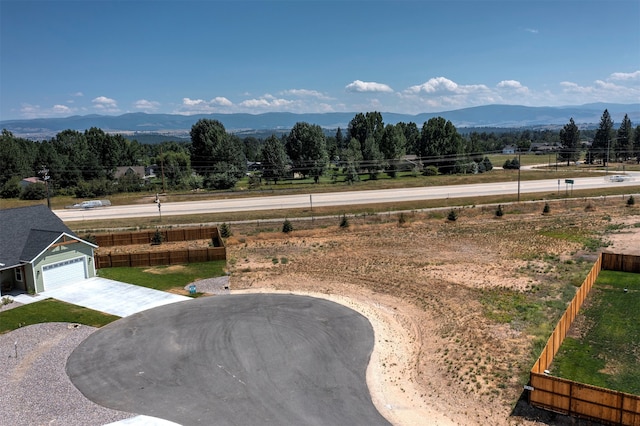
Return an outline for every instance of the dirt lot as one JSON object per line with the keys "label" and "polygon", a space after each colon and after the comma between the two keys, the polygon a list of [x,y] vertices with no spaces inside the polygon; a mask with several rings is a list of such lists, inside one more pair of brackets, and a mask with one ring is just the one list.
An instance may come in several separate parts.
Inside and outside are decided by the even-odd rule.
{"label": "dirt lot", "polygon": [[[597,205],[589,201],[552,205],[550,214],[542,215],[542,204],[534,204],[506,207],[503,218],[495,218],[495,209],[470,208],[461,210],[457,222],[446,221],[446,212],[408,214],[406,223],[400,225],[396,215],[350,218],[350,227],[339,228],[339,218],[312,223],[294,222],[295,231],[289,234],[280,233],[281,224],[232,225],[233,234],[227,241],[231,291],[281,291],[318,295],[350,306],[370,318],[376,333],[376,346],[368,373],[368,380],[374,402],[385,416],[396,425],[434,424],[485,425],[576,423],[544,412],[527,409],[526,404],[517,404],[536,352],[533,342],[548,334],[600,250],[640,254],[640,211],[616,199]],[[516,315],[509,320],[499,315],[509,311],[503,305],[521,296],[541,306],[555,306],[543,323],[535,326]],[[599,239],[606,247],[584,249]]]}
{"label": "dirt lot", "polygon": [[[504,207],[505,215],[498,219],[494,207],[459,209],[457,222],[447,221],[447,211],[405,213],[406,223],[400,224],[398,214],[350,217],[348,229],[339,227],[340,218],[293,222],[295,230],[288,234],[281,233],[282,223],[232,224],[233,235],[226,240],[231,292],[277,291],[316,295],[350,306],[370,319],[377,338],[367,378],[373,399],[380,412],[396,425],[455,425],[576,424],[574,420],[530,408],[520,400],[530,368],[560,315],[591,267],[600,249],[640,255],[640,207],[626,207],[623,198],[606,200],[551,203],[551,213],[543,215],[541,202]],[[207,246],[208,240],[150,247],[120,247],[119,252],[144,249],[167,250],[171,246]],[[539,308],[537,318],[527,314]]]}

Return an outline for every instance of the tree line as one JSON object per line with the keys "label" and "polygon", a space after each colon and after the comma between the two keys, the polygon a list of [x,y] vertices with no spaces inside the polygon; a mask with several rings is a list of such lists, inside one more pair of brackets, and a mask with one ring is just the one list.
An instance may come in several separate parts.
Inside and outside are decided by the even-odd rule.
{"label": "tree line", "polygon": [[[394,179],[402,170],[419,174],[484,173],[493,167],[487,155],[510,145],[521,151],[529,150],[533,144],[542,143],[556,146],[559,160],[569,163],[578,160],[585,149],[587,163],[640,159],[640,125],[634,129],[627,115],[616,130],[609,114],[605,109],[597,130],[581,132],[572,118],[560,131],[526,129],[500,133],[475,131],[462,135],[450,121],[440,117],[431,118],[420,127],[415,123],[384,124],[381,112],[357,113],[345,129],[338,128],[331,136],[317,124],[297,122],[289,132],[260,139],[249,137],[243,139],[227,131],[218,120],[200,119],[191,128],[189,142],[140,143],[118,134],[109,134],[95,127],[85,131],[65,130],[48,140],[34,141],[16,137],[5,129],[0,138],[0,197],[44,198],[43,185],[20,185],[23,178],[33,176],[46,177],[51,194],[73,195],[82,199],[104,196],[117,192],[132,192],[150,189],[136,173],[116,177],[117,166],[152,166],[159,177],[154,184],[170,189],[229,189],[248,174],[250,184],[258,185],[263,181],[276,183],[284,179],[311,178],[317,183],[322,176],[343,176],[345,182],[352,183],[364,175],[369,179],[377,179],[383,172]],[[585,136],[593,139],[590,146],[583,146]],[[516,168],[520,165],[511,162],[507,166]]]}

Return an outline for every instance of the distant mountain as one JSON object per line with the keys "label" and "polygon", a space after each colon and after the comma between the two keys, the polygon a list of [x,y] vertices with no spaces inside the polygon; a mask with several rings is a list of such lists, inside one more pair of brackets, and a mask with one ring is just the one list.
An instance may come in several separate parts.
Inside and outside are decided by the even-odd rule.
{"label": "distant mountain", "polygon": [[[74,116],[63,118],[47,118],[0,121],[0,128],[9,130],[16,136],[34,139],[47,139],[64,130],[69,129],[83,131],[92,127],[96,127],[111,133],[120,133],[133,136],[147,134],[162,135],[172,138],[187,138],[192,125],[202,118],[218,120],[224,125],[227,131],[241,135],[265,135],[288,132],[297,122],[306,122],[319,125],[326,129],[347,128],[356,112],[299,114],[284,112],[259,114],[207,114],[189,115],[130,113],[117,116],[96,115]],[[426,113],[414,115],[381,112],[385,124],[395,124],[399,122],[415,122],[419,127],[431,118],[440,116],[450,121],[458,128],[538,128],[547,127],[556,128],[567,124],[571,117],[581,128],[591,128],[598,125],[603,112],[606,108],[617,126],[626,113],[634,126],[640,124],[640,104],[618,104],[596,103],[577,106],[553,107],[531,107],[515,105],[490,105],[433,113]]]}

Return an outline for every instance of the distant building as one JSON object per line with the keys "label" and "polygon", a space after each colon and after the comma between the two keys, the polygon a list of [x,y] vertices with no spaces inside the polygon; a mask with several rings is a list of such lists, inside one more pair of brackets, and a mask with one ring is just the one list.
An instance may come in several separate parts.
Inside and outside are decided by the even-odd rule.
{"label": "distant building", "polygon": [[517,150],[517,147],[513,145],[506,145],[502,150],[502,154],[515,154]]}
{"label": "distant building", "polygon": [[145,174],[145,166],[124,166],[122,167],[117,167],[114,176],[115,179],[118,179],[127,176],[137,175],[140,179],[144,179],[146,175]]}
{"label": "distant building", "polygon": [[19,184],[23,188],[31,184],[45,184],[45,181],[38,177],[29,177],[21,180]]}

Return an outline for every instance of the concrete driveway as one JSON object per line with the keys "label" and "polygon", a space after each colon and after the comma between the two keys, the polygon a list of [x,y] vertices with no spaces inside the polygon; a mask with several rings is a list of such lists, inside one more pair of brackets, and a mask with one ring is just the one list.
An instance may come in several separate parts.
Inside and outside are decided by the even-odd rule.
{"label": "concrete driveway", "polygon": [[29,303],[48,298],[52,298],[69,303],[114,315],[124,317],[159,306],[193,299],[188,297],[98,277],[94,277],[56,289],[44,292],[35,297],[24,295],[13,298],[20,303]]}

